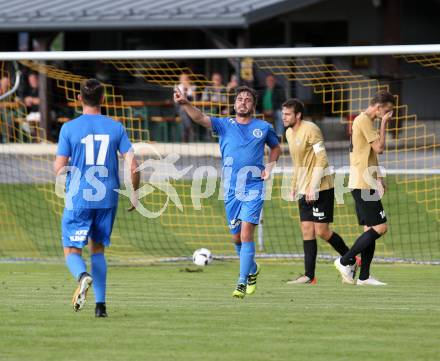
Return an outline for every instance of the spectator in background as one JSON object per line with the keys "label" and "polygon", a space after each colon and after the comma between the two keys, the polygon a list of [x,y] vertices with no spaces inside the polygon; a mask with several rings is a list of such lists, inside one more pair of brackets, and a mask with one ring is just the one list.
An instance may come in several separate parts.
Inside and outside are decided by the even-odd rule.
{"label": "spectator in background", "polygon": [[[0,109],[0,121],[1,125],[0,130],[0,137],[3,143],[7,142],[9,137],[8,137],[12,132],[12,121],[13,111],[6,106],[2,106]],[[0,95],[7,93],[10,89],[10,82],[9,77],[5,76],[0,79]]]}
{"label": "spectator in background", "polygon": [[232,74],[229,82],[227,85],[226,89],[228,97],[228,115],[233,113],[234,100],[235,96],[235,93],[236,87],[237,89],[239,85],[238,78],[236,74]]}
{"label": "spectator in background", "polygon": [[[32,137],[32,135],[35,131],[35,123],[39,123],[41,119],[41,116],[39,107],[40,103],[39,92],[39,81],[38,74],[32,71],[27,77],[27,81],[21,94],[19,99],[23,102],[26,107],[27,115],[24,122],[20,124],[21,128],[28,136]],[[30,123],[34,123],[33,124],[32,128]]]}
{"label": "spectator in background", "polygon": [[0,95],[2,95],[9,91],[10,87],[10,82],[9,77],[5,76],[0,79]]}
{"label": "spectator in background", "polygon": [[[179,104],[175,105],[183,126],[183,131],[182,138],[184,142],[193,142],[195,137],[194,127],[191,119],[181,106]],[[180,82],[177,87],[184,96],[191,101],[196,100],[196,87],[191,83],[190,74],[187,72],[183,72],[180,76],[179,80]]]}
{"label": "spectator in background", "polygon": [[211,77],[211,85],[207,86],[204,91],[202,95],[202,101],[207,102],[214,103],[210,105],[210,109],[208,113],[214,116],[219,116],[227,112],[226,105],[228,100],[226,90],[222,83],[222,75],[218,72],[214,72]]}
{"label": "spectator in background", "polygon": [[276,78],[272,74],[268,74],[265,79],[265,88],[261,91],[260,98],[261,110],[267,120],[273,122],[275,130],[278,137],[282,137],[284,132],[284,128],[282,119],[281,110],[282,105],[285,99],[285,93],[282,87],[277,84]]}
{"label": "spectator in background", "polygon": [[39,79],[37,73],[30,73],[28,77],[28,85],[24,92],[24,102],[26,106],[28,114],[26,118],[27,121],[36,122],[40,122],[41,116],[39,107],[40,103],[39,92]]}
{"label": "spectator in background", "polygon": [[[223,83],[222,75],[218,72],[214,71],[211,76],[211,84],[205,87],[202,96],[202,102],[207,103],[202,106],[202,111],[209,114],[213,116],[219,116],[224,115],[228,113],[228,95],[225,87]],[[207,129],[203,127],[199,127],[199,134],[200,140],[205,141],[209,141],[211,138]]]}

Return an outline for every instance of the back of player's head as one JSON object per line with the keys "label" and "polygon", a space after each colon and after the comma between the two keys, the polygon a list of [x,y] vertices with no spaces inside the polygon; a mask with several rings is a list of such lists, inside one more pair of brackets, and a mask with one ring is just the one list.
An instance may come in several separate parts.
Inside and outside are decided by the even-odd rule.
{"label": "back of player's head", "polygon": [[282,104],[282,107],[285,108],[293,109],[293,112],[296,113],[301,113],[301,119],[303,119],[304,111],[305,108],[303,102],[302,102],[298,99],[294,98],[290,98]]}
{"label": "back of player's head", "polygon": [[255,90],[254,89],[247,86],[239,86],[241,87],[237,87],[235,91],[234,102],[237,100],[238,96],[242,93],[249,93],[252,97],[254,106],[256,106],[257,102],[257,94]]}
{"label": "back of player's head", "polygon": [[393,95],[390,92],[383,90],[381,91],[380,91],[371,99],[370,104],[371,105],[375,105],[377,104],[382,105],[387,103],[391,103],[394,107],[395,103],[395,99]]}
{"label": "back of player's head", "polygon": [[104,92],[104,88],[102,84],[98,80],[91,78],[81,82],[80,92],[82,100],[84,104],[89,106],[96,107],[100,105]]}

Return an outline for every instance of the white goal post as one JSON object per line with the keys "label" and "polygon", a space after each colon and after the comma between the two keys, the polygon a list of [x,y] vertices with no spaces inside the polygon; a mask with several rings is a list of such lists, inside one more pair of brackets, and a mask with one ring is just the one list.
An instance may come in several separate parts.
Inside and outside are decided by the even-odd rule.
{"label": "white goal post", "polygon": [[201,49],[179,50],[129,50],[123,51],[119,50],[111,51],[62,51],[8,52],[0,52],[0,61],[39,60],[114,60],[155,59],[177,59],[234,58],[251,57],[255,58],[274,57],[314,57],[337,56],[369,56],[419,54],[431,54],[440,53],[440,44],[425,44],[421,45],[393,45],[359,46],[321,47],[270,48],[245,48],[223,49]]}

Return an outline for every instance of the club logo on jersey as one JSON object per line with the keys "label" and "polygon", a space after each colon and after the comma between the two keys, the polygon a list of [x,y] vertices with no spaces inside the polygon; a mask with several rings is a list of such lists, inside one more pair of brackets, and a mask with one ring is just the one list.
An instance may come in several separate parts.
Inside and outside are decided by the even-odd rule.
{"label": "club logo on jersey", "polygon": [[380,212],[379,212],[382,219],[386,218],[385,217],[385,211],[383,210]]}
{"label": "club logo on jersey", "polygon": [[302,145],[301,144],[301,139],[297,138],[295,141],[295,144],[298,146]]}
{"label": "club logo on jersey", "polygon": [[263,135],[263,133],[261,129],[257,128],[253,130],[253,134],[255,138],[261,138]]}

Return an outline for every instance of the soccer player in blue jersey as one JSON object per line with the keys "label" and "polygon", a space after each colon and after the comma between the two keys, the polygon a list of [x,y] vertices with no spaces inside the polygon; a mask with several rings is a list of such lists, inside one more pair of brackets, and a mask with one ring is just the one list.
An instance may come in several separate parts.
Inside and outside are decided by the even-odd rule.
{"label": "soccer player in blue jersey", "polygon": [[[222,156],[223,167],[222,176],[224,187],[225,206],[228,225],[233,236],[233,241],[240,260],[240,276],[232,297],[244,298],[246,294],[253,294],[256,289],[257,277],[260,271],[260,267],[255,261],[254,229],[259,222],[260,215],[264,201],[264,180],[269,178],[271,171],[281,152],[277,136],[272,126],[264,120],[254,119],[254,115],[256,103],[256,92],[249,87],[243,86],[236,89],[234,102],[235,118],[223,118],[209,117],[193,106],[176,87],[173,100],[180,105],[193,121],[207,128],[211,128],[219,137],[219,143]],[[264,167],[264,148],[266,144],[270,147],[269,162]]]}
{"label": "soccer player in blue jersey", "polygon": [[[118,152],[130,163],[133,190],[138,190],[140,176],[136,171],[137,163],[133,155],[132,147],[125,129],[121,123],[101,114],[101,104],[104,98],[104,86],[96,79],[89,79],[82,82],[79,96],[83,109],[83,115],[63,125],[60,133],[54,171],[57,176],[67,172],[65,206],[62,219],[62,240],[67,267],[79,284],[74,294],[72,302],[75,312],[83,308],[88,290],[92,284],[96,300],[95,317],[107,317],[105,300],[107,267],[104,251],[109,244],[118,203],[118,194],[114,189],[119,189]],[[86,265],[82,257],[82,250],[87,244],[90,239],[91,275],[87,271]],[[133,196],[131,211],[137,203]]]}

